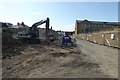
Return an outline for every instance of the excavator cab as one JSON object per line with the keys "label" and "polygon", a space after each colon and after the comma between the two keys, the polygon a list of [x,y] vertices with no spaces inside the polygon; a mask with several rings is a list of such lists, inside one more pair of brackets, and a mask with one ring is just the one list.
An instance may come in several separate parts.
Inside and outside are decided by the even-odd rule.
{"label": "excavator cab", "polygon": [[39,31],[37,27],[36,28],[32,30],[31,26],[29,29],[29,33],[28,31],[29,34],[27,35],[30,35],[30,38],[39,38]]}

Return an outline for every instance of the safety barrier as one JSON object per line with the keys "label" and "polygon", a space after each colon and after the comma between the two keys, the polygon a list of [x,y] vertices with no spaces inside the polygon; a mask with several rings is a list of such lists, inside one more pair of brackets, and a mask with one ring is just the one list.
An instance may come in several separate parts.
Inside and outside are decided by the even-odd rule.
{"label": "safety barrier", "polygon": [[86,34],[77,34],[76,37],[83,40],[91,42],[102,45],[110,46],[120,48],[120,28],[112,30],[108,31],[110,30],[106,31],[97,32]]}

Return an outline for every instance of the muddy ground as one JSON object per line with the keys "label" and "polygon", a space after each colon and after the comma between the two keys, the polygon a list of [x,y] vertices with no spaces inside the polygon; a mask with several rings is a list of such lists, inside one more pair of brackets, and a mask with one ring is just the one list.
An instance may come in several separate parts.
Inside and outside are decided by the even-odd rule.
{"label": "muddy ground", "polygon": [[92,78],[103,78],[107,77],[108,78],[109,76],[103,73],[100,68],[100,65],[96,63],[90,62],[88,57],[78,48],[80,47],[70,48],[65,48],[61,47],[58,45],[52,44],[46,45],[34,44],[30,44],[32,45],[27,45],[27,48],[23,49],[25,50],[22,50],[20,55],[14,56],[10,58],[3,59],[3,65],[2,63],[3,69],[2,74],[3,78],[87,78],[85,77]]}

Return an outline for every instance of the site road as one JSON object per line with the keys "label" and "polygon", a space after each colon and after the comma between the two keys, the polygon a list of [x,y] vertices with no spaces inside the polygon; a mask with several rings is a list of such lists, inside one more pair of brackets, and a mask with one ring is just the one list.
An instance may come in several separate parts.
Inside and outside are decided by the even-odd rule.
{"label": "site road", "polygon": [[120,49],[115,48],[101,45],[92,43],[90,42],[85,41],[77,39],[77,44],[83,53],[87,55],[88,57],[89,55],[89,60],[92,62],[98,63],[100,65],[101,71],[105,74],[109,75],[111,77],[116,77],[117,79],[118,75],[118,52],[120,52]]}

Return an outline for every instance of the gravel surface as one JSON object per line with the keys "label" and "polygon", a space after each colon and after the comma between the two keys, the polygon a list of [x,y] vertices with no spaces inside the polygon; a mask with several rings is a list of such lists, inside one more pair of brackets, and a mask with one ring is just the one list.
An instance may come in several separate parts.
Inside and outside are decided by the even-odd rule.
{"label": "gravel surface", "polygon": [[110,47],[106,46],[102,46],[102,45],[95,44],[85,41],[84,41],[77,39],[77,43],[82,52],[86,54],[86,55],[90,57],[91,58],[89,58],[91,62],[94,62],[100,64],[100,67],[102,71],[104,74],[108,74],[109,76],[113,78],[117,78],[118,76],[118,53],[120,50],[120,49]]}

